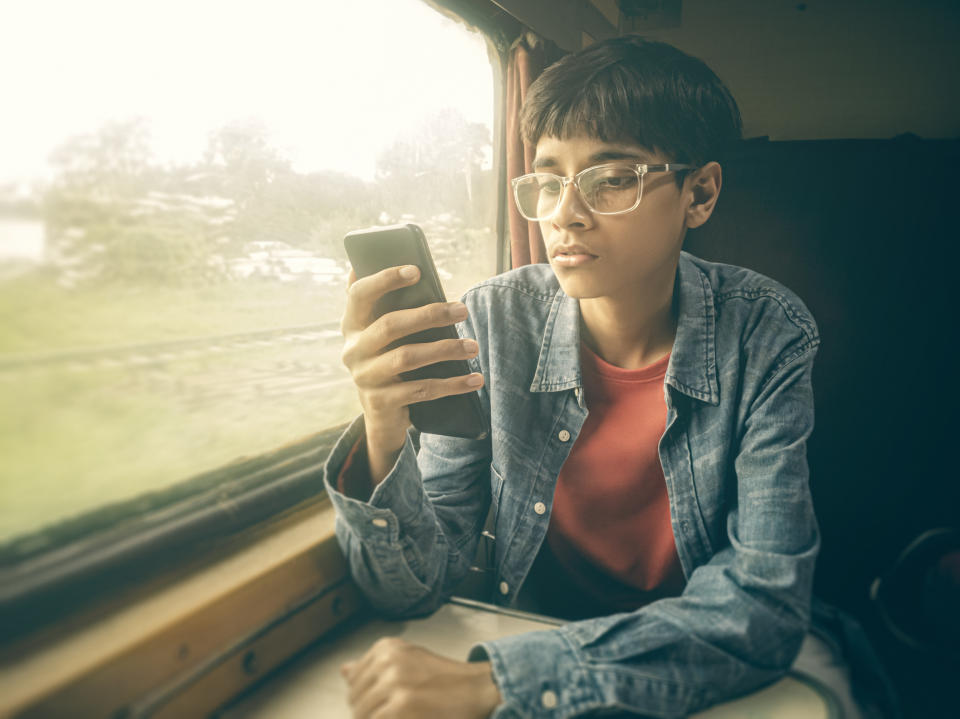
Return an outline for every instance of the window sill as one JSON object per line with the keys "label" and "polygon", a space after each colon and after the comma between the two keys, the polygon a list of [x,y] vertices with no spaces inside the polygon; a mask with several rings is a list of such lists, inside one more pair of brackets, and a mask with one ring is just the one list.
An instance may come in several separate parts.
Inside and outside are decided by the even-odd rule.
{"label": "window sill", "polygon": [[0,716],[20,714],[27,716],[91,715],[102,716],[189,716],[209,713],[358,609],[361,598],[347,577],[347,569],[334,535],[334,510],[325,497],[242,533],[214,556],[199,558],[188,567],[179,567],[136,591],[135,596],[114,600],[106,598],[84,616],[4,648],[0,660]]}

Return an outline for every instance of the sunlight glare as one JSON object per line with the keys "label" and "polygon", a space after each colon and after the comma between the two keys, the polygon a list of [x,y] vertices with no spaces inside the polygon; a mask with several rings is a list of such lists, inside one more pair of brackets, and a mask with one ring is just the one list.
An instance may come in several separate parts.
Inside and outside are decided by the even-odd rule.
{"label": "sunlight glare", "polygon": [[272,142],[302,171],[334,169],[365,178],[372,177],[377,152],[427,116],[448,105],[459,108],[469,120],[491,125],[492,78],[483,40],[418,0],[369,0],[361,4],[286,0],[236,3],[225,0],[145,2],[124,0],[89,0],[80,4],[61,0],[37,0],[5,6],[0,15],[0,80],[7,109],[0,120],[0,183],[44,178],[47,155],[70,135],[93,132],[109,120],[148,118],[157,159],[168,164],[197,160],[210,132],[232,121],[259,121],[269,130]]}

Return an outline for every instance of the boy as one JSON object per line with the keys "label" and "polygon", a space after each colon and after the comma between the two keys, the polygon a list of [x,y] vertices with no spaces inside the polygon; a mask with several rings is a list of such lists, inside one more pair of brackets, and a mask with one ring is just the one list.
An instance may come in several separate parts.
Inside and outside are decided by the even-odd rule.
{"label": "boy", "polygon": [[[809,623],[811,585],[819,538],[809,494],[805,444],[813,425],[811,367],[820,340],[816,325],[802,302],[786,288],[749,270],[702,261],[680,251],[686,230],[706,223],[716,204],[723,180],[719,158],[741,138],[740,112],[726,88],[702,62],[664,44],[624,36],[589,47],[550,66],[531,87],[520,118],[525,139],[536,147],[535,172],[512,181],[520,214],[539,222],[551,264],[522,267],[477,285],[458,302],[393,313],[371,323],[372,304],[386,291],[417,281],[417,273],[398,267],[352,283],[343,323],[345,363],[352,372],[364,411],[333,450],[324,481],[338,513],[337,532],[355,579],[375,607],[394,615],[425,615],[440,606],[468,570],[491,502],[496,520],[495,602],[526,607],[572,620],[559,628],[486,642],[473,648],[469,662],[455,662],[393,639],[379,642],[361,659],[343,667],[355,716],[535,717],[618,709],[652,716],[679,717],[773,681],[791,667]],[[412,445],[407,404],[477,389],[493,430],[489,439],[472,441],[423,434],[419,454]],[[474,373],[447,380],[402,382],[398,373],[438,361],[468,358]],[[421,329],[457,322],[462,339],[383,350],[391,341]]]}

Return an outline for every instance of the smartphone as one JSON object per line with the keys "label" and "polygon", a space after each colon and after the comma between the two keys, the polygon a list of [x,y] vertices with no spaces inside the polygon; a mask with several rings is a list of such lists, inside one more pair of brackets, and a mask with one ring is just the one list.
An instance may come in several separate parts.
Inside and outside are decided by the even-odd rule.
{"label": "smartphone", "polygon": [[[358,279],[394,266],[415,265],[420,269],[420,279],[416,284],[392,291],[384,295],[374,309],[378,317],[390,311],[413,308],[446,300],[429,248],[421,228],[414,224],[402,224],[352,231],[344,237],[344,247]],[[472,439],[486,438],[490,430],[481,409],[478,393],[474,391],[411,404],[409,410],[412,424],[422,432]],[[400,375],[404,379],[448,378],[470,374],[471,370],[466,360],[441,361]],[[391,344],[388,349],[399,345],[460,338],[453,325],[428,329],[405,337]]]}

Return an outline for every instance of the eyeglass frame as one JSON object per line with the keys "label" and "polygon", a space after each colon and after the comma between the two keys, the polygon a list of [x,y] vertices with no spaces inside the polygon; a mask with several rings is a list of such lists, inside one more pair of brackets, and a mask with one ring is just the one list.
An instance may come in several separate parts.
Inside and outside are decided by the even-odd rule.
{"label": "eyeglass frame", "polygon": [[[554,173],[544,172],[537,172],[527,173],[511,180],[515,205],[522,216],[529,221],[545,221],[554,216],[559,209],[562,202],[564,191],[568,185],[573,184],[587,208],[594,214],[601,215],[615,215],[630,212],[637,208],[641,203],[643,192],[643,179],[646,174],[653,172],[668,172],[698,169],[695,165],[684,163],[673,163],[659,164],[637,163],[633,164],[627,163],[614,162],[604,163],[586,168],[572,176],[561,176]],[[590,204],[580,187],[579,181],[584,174],[605,167],[629,168],[637,174],[640,183],[635,203],[630,208],[609,212],[595,210]],[[548,175],[556,178],[561,182],[561,186],[556,205],[552,212],[542,217],[531,217],[525,214],[520,206],[520,202],[518,194],[518,184],[523,180],[539,175]]]}

